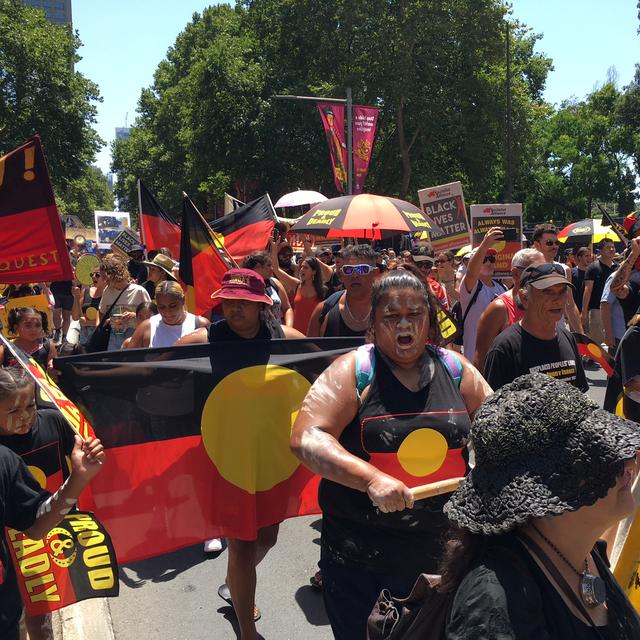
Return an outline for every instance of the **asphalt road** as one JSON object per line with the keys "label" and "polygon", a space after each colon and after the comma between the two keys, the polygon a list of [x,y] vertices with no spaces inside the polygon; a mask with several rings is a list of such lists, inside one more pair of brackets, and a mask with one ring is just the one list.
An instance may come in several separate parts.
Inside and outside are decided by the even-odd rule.
{"label": "asphalt road", "polygon": [[[109,601],[113,622],[114,633],[117,640],[233,640],[237,638],[232,610],[216,593],[225,578],[227,556],[225,550],[216,556],[206,556],[199,544],[174,553],[121,568],[120,596]],[[315,572],[319,553],[320,518],[306,517],[286,521],[281,526],[279,541],[258,568],[258,584],[256,602],[262,613],[262,618],[257,624],[258,631],[265,640],[329,640],[332,636],[320,594],[309,585],[309,578]],[[607,379],[601,370],[588,370],[587,375],[591,384],[590,395],[602,406]]]}

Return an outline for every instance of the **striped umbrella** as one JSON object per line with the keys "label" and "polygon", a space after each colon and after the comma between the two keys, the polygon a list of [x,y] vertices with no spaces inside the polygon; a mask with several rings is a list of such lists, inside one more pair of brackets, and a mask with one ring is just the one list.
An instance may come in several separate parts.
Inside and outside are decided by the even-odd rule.
{"label": "striped umbrella", "polygon": [[402,233],[429,232],[442,232],[439,227],[417,207],[405,201],[389,197],[370,194],[360,194],[334,198],[316,205],[292,226],[291,231],[316,235],[328,238],[359,238],[378,240]]}
{"label": "striped umbrella", "polygon": [[619,235],[609,227],[602,226],[602,221],[595,219],[585,219],[569,224],[558,233],[558,240],[563,243],[572,238],[581,238],[597,244],[605,239],[610,239],[618,243],[620,239]]}

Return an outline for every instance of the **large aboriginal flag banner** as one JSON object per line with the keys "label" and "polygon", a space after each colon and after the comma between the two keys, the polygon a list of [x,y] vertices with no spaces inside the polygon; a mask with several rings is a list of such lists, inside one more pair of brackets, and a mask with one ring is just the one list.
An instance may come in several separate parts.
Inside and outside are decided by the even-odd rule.
{"label": "large aboriginal flag banner", "polygon": [[187,287],[186,302],[188,310],[201,316],[214,306],[210,295],[220,287],[224,273],[235,265],[224,249],[222,238],[214,234],[206,221],[198,211],[188,197],[184,194],[183,201],[182,230],[181,237],[179,275],[182,282]]}
{"label": "large aboriginal flag banner", "polygon": [[56,205],[39,136],[35,136],[0,159],[0,282],[7,284],[46,281],[72,280],[73,274],[60,219]]}
{"label": "large aboriginal flag banner", "polygon": [[214,233],[222,236],[222,241],[227,252],[239,263],[252,252],[264,250],[273,231],[276,221],[276,215],[268,193],[261,197],[239,207],[232,212],[212,222],[210,227]]}
{"label": "large aboriginal flag banner", "polygon": [[138,179],[138,186],[141,240],[145,245],[147,250],[157,250],[163,247],[169,248],[176,259],[180,254],[180,242],[181,232],[180,227],[164,209],[140,179]]}
{"label": "large aboriginal flag banner", "polygon": [[317,478],[294,457],[288,448],[291,428],[310,385],[335,358],[363,342],[356,338],[320,338],[316,339],[234,342],[92,354],[58,359],[55,367],[62,371],[61,387],[91,422],[107,450],[104,468],[91,483],[96,513],[111,534],[120,564],[166,553],[216,536],[255,540],[258,529],[298,515],[318,513]]}
{"label": "large aboriginal flag banner", "polygon": [[91,513],[75,512],[69,514],[41,540],[31,540],[23,533],[10,528],[6,530],[7,543],[15,568],[22,600],[28,613],[32,615],[41,615],[83,600],[100,597],[116,597],[119,591],[118,568],[115,552],[108,533]]}

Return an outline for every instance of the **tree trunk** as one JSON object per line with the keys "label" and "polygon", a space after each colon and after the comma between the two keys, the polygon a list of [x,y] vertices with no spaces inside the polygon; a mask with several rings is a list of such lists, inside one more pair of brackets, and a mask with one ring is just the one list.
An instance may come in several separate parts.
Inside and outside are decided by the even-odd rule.
{"label": "tree trunk", "polygon": [[410,153],[413,146],[417,139],[421,127],[417,128],[409,142],[407,142],[406,133],[404,123],[404,98],[401,98],[396,121],[401,160],[402,172],[399,195],[400,199],[405,199],[409,188],[412,171]]}

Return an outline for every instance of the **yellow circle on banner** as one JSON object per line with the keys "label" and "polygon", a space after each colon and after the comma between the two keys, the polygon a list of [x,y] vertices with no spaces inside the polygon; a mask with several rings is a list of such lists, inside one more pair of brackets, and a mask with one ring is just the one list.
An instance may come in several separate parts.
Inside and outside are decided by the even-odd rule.
{"label": "yellow circle on banner", "polygon": [[445,460],[448,449],[448,442],[441,433],[433,429],[427,428],[422,428],[414,431],[405,438],[400,447],[397,454],[400,465],[408,473],[417,477],[426,476],[440,469]]}
{"label": "yellow circle on banner", "polygon": [[45,473],[38,467],[32,465],[28,465],[28,469],[34,477],[42,489],[45,489],[47,480]]}
{"label": "yellow circle on banner", "polygon": [[97,309],[94,307],[88,307],[85,313],[85,317],[89,320],[95,320],[97,317]]}
{"label": "yellow circle on banner", "polygon": [[507,243],[503,240],[498,240],[493,244],[492,248],[496,250],[496,252],[500,253],[505,247]]}
{"label": "yellow circle on banner", "polygon": [[598,357],[602,356],[601,352],[601,348],[595,344],[588,344],[587,347],[588,351],[592,354]]}
{"label": "yellow circle on banner", "polygon": [[624,400],[625,396],[624,392],[619,394],[615,407],[614,415],[621,417],[625,417],[624,410]]}
{"label": "yellow circle on banner", "polygon": [[232,484],[252,494],[270,489],[291,476],[299,464],[289,448],[291,430],[302,403],[310,387],[310,382],[302,375],[291,369],[273,365],[246,367],[230,374],[217,384],[208,397],[203,410],[201,426],[203,442],[208,455],[223,478]]}
{"label": "yellow circle on banner", "polygon": [[95,256],[90,254],[85,254],[78,259],[75,269],[76,278],[82,285],[92,285],[91,273],[100,263],[99,259]]}

